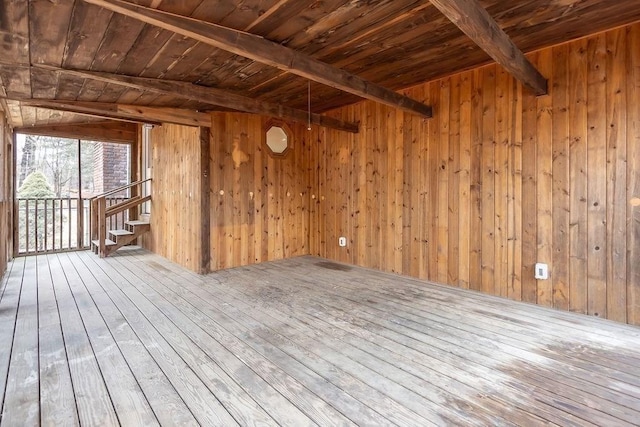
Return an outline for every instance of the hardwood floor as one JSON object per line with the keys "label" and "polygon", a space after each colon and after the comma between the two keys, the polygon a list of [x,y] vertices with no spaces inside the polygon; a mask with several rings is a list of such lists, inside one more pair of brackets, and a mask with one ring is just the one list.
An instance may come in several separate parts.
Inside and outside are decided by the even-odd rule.
{"label": "hardwood floor", "polygon": [[86,251],[15,259],[0,285],[0,397],[2,426],[58,425],[288,425],[417,425],[637,425],[640,421],[640,328],[549,309],[308,257],[277,261],[199,276],[141,249],[127,249],[103,260]]}

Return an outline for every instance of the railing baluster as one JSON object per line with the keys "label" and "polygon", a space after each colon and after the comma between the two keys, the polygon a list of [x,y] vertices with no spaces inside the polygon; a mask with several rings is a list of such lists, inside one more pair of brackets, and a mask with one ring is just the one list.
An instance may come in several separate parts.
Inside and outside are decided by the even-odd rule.
{"label": "railing baluster", "polygon": [[[113,230],[114,228],[114,222],[115,218],[114,217],[110,217],[109,220],[109,230]],[[112,198],[110,204],[112,207],[115,203],[116,199]]]}
{"label": "railing baluster", "polygon": [[25,249],[25,253],[29,253],[29,233],[30,229],[29,224],[29,201],[27,198],[25,201],[25,229],[26,227],[25,236],[25,242],[26,240]]}
{"label": "railing baluster", "polygon": [[38,204],[39,204],[37,199],[35,199],[35,213],[34,218],[35,216],[34,227],[34,232],[35,252],[37,253],[39,249],[40,240],[38,234],[39,230],[38,229]]}
{"label": "railing baluster", "polygon": [[51,220],[52,224],[51,230],[52,228],[52,251],[55,251],[56,243],[56,223],[55,219],[56,209],[56,198],[52,199],[52,216]]}
{"label": "railing baluster", "polygon": [[105,250],[106,228],[106,200],[103,198],[98,198],[98,216],[99,220],[98,233],[99,244],[98,253],[101,258],[106,256]]}
{"label": "railing baluster", "polygon": [[97,199],[92,199],[90,203],[91,209],[91,231],[90,240],[96,240],[98,237],[98,218],[97,203]]}
{"label": "railing baluster", "polygon": [[43,200],[44,205],[43,210],[44,210],[43,214],[44,218],[44,251],[46,252],[48,249],[48,228],[47,207],[47,199]]}
{"label": "railing baluster", "polygon": [[71,211],[72,213],[71,206],[71,199],[67,199],[68,213],[67,220],[68,226],[67,224],[68,232],[68,248],[70,249],[72,248],[71,241],[71,235],[72,237],[71,228]]}
{"label": "railing baluster", "polygon": [[63,200],[65,200],[61,198],[60,201],[60,206],[59,210],[60,218],[60,249],[64,249],[63,240],[63,225],[64,221],[63,214]]}
{"label": "railing baluster", "polygon": [[83,225],[82,244],[82,248],[83,248],[87,247],[85,243],[87,239],[86,240],[87,233],[89,229],[89,212],[85,205],[85,199],[81,199],[82,203],[83,215]]}

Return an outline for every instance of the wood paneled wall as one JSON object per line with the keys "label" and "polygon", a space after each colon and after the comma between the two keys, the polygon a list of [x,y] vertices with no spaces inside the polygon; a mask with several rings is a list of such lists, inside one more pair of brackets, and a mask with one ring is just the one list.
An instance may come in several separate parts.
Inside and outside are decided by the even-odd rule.
{"label": "wood paneled wall", "polygon": [[[409,89],[405,93],[434,107],[434,117],[429,121],[367,101],[335,112],[337,117],[362,123],[358,136],[325,129],[313,130],[312,184],[319,197],[312,201],[310,247],[313,254],[345,262],[408,275],[515,299],[640,325],[640,23],[534,53],[529,56],[549,82],[550,95],[535,98],[498,66],[490,65]],[[533,269],[535,262],[549,263],[551,280],[535,281]],[[338,236],[348,237],[348,248],[338,247]]]}
{"label": "wood paneled wall", "polygon": [[7,268],[7,263],[13,256],[13,230],[12,226],[13,200],[13,135],[7,123],[5,114],[0,108],[0,278]]}
{"label": "wood paneled wall", "polygon": [[194,271],[201,271],[202,240],[201,236],[202,228],[201,183],[200,128],[167,124],[151,130],[152,156],[152,187],[151,230],[143,239],[142,245],[158,254]]}
{"label": "wood paneled wall", "polygon": [[[209,235],[210,269],[214,270],[310,253],[345,262],[418,277],[515,299],[640,325],[640,59],[640,24],[636,24],[530,54],[530,58],[549,79],[550,95],[536,98],[497,65],[486,66],[406,90],[407,94],[434,106],[434,119],[427,120],[366,101],[331,113],[347,121],[361,121],[361,132],[357,135],[322,128],[295,126],[293,148],[286,158],[274,158],[268,153],[263,140],[266,118],[247,114],[213,113],[210,146],[202,145],[200,129],[169,125],[153,130],[154,188],[152,231],[147,247],[196,271],[202,271],[207,249],[202,237]],[[551,280],[535,281],[533,268],[536,261],[550,264]],[[206,170],[204,150],[209,150],[208,192],[201,172]],[[201,215],[207,195],[210,200],[209,225]],[[348,247],[338,247],[338,236],[348,237]]]}
{"label": "wood paneled wall", "polygon": [[284,158],[271,156],[264,141],[265,127],[268,119],[254,115],[238,113],[214,113],[212,117],[210,178],[211,196],[211,269],[215,270],[301,255],[309,253],[309,202],[312,195],[310,191],[310,151],[308,142],[309,132],[301,126],[291,127],[293,139],[290,150]]}

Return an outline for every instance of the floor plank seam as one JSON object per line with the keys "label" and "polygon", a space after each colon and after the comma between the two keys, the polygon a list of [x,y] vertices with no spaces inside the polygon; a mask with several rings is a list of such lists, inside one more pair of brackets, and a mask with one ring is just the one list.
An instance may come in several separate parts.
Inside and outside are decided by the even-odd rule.
{"label": "floor plank seam", "polygon": [[[88,288],[85,280],[81,279],[83,286],[87,293],[87,294],[92,301],[96,307],[98,311],[104,320],[104,313],[100,310],[100,306],[95,299],[93,294]],[[78,254],[78,262],[82,262],[84,266],[88,269],[88,273],[92,275],[95,280],[95,277],[84,261],[80,257]],[[111,302],[125,320],[127,318],[122,312],[118,306],[111,300]],[[150,357],[156,362],[156,366],[161,370],[166,378],[166,374],[163,370],[162,367],[158,365],[156,361],[151,354]],[[142,343],[142,341],[135,331],[133,329],[133,332],[140,343]],[[108,325],[107,321],[107,327],[112,337],[113,337],[113,331]],[[103,288],[102,290],[107,298],[111,299],[106,291]],[[185,403],[185,405],[193,416],[195,421],[196,418],[191,410]],[[141,390],[148,402],[148,399],[141,387]],[[132,373],[137,382],[138,380],[136,375],[132,372]],[[122,347],[118,346],[120,352],[122,353]],[[77,269],[76,271],[80,277],[82,277]],[[125,361],[127,360],[123,353]],[[138,382],[138,387],[141,384]],[[155,412],[154,408],[151,409]],[[113,339],[115,340],[117,344],[117,340]]]}
{"label": "floor plank seam", "polygon": [[[169,289],[169,291],[171,291],[175,292],[175,290],[172,290],[167,287],[166,285],[162,285],[168,288],[166,289]],[[176,293],[179,297],[184,298],[183,296]],[[206,313],[202,313],[206,316],[210,318]],[[212,319],[214,322],[216,321]],[[311,391],[313,392],[312,389]]]}
{"label": "floor plank seam", "polygon": [[471,426],[570,425],[631,426],[640,418],[640,329],[450,287],[306,255],[222,270],[202,276],[143,249],[132,246],[102,260],[87,251],[22,257],[13,260],[0,281],[0,341],[0,373],[0,424],[50,424],[55,420],[68,420],[60,425],[368,425],[467,425]]}
{"label": "floor plank seam", "polygon": [[[139,309],[137,305],[123,292],[123,294],[131,304]],[[104,292],[109,296],[109,293],[99,282],[99,286],[101,286]],[[150,321],[146,315],[142,314],[148,322],[152,325],[154,323]],[[81,261],[84,262],[88,260],[91,261],[94,261],[89,258],[85,258]],[[188,367],[190,365],[184,361],[184,358],[183,361]],[[102,270],[101,266],[98,265],[96,266]],[[95,271],[91,271],[91,275],[95,273]],[[193,374],[197,376],[197,374],[192,370]],[[120,287],[116,286],[117,289],[122,292],[119,288]],[[112,300],[112,301],[117,307],[117,304]],[[112,279],[110,279],[114,284],[115,287],[115,281],[114,283]],[[123,316],[127,317],[123,312]],[[168,345],[172,347],[173,348],[169,342]],[[161,334],[157,329],[156,329],[157,332]],[[221,404],[219,400],[217,401]],[[86,267],[86,262],[85,265]],[[95,279],[95,274],[94,277]],[[175,347],[174,350],[175,352]]]}

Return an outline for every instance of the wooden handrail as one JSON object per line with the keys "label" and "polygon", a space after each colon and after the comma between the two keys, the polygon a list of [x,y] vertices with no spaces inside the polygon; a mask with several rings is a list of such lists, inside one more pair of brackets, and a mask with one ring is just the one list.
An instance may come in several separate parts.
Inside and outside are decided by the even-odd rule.
{"label": "wooden handrail", "polygon": [[151,195],[143,196],[136,194],[130,198],[108,207],[106,203],[107,196],[118,192],[150,182],[151,178],[131,183],[94,197],[90,199],[91,213],[91,240],[98,240],[98,254],[102,257],[106,256],[106,246],[107,224],[108,218],[118,213],[138,207],[144,203],[151,200]]}
{"label": "wooden handrail", "polygon": [[134,182],[117,188],[93,197],[90,200],[108,196],[108,195],[120,192],[127,189],[147,182],[152,180],[152,178],[147,178],[147,179]]}
{"label": "wooden handrail", "polygon": [[151,196],[146,196],[144,197],[138,196],[135,197],[111,206],[106,209],[105,216],[109,217],[116,214],[151,200]]}

